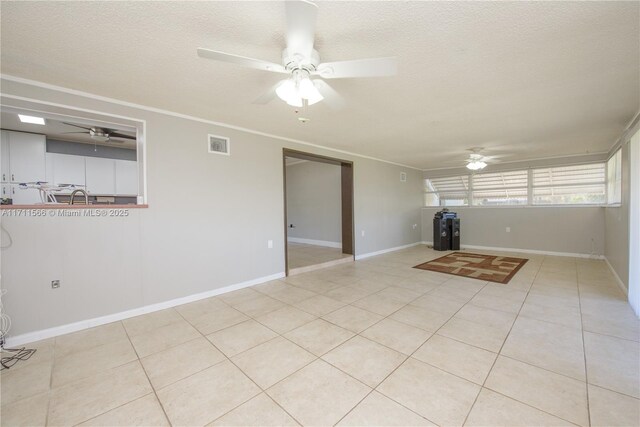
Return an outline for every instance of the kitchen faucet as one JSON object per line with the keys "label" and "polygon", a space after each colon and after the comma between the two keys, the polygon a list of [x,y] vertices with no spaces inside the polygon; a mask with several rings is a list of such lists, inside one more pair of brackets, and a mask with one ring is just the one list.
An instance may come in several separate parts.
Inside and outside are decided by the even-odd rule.
{"label": "kitchen faucet", "polygon": [[85,204],[89,204],[88,198],[88,194],[85,190],[81,189],[77,189],[72,192],[70,197],[69,204],[72,205],[74,204],[74,198],[76,193],[81,192],[84,194],[85,202]]}

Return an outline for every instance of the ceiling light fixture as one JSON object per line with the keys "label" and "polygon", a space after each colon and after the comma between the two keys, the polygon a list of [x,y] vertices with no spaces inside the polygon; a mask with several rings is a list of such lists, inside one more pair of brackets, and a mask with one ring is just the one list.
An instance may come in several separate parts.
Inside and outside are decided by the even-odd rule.
{"label": "ceiling light fixture", "polygon": [[480,170],[486,167],[487,165],[486,163],[480,160],[474,160],[467,163],[466,167],[471,170],[476,171],[476,170]]}
{"label": "ceiling light fixture", "polygon": [[312,105],[322,100],[323,97],[313,83],[309,78],[309,72],[304,69],[299,69],[294,71],[291,78],[283,81],[276,89],[276,93],[280,99],[295,107],[302,107],[305,100],[307,105]]}
{"label": "ceiling light fixture", "polygon": [[26,115],[18,114],[18,116],[21,122],[24,123],[41,125],[45,125],[45,119],[40,117]]}

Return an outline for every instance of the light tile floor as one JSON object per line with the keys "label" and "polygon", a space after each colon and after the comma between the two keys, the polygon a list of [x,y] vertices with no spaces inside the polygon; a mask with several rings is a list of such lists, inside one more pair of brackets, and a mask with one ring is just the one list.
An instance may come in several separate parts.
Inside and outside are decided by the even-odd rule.
{"label": "light tile floor", "polygon": [[350,257],[352,256],[343,254],[341,248],[333,248],[314,245],[288,242],[287,246],[288,256],[288,265],[289,269],[293,269],[310,266]]}
{"label": "light tile floor", "polygon": [[640,422],[640,325],[603,261],[526,255],[530,260],[507,286],[410,268],[442,254],[421,246],[369,259],[267,283],[209,299],[32,344],[38,351],[33,358],[0,373],[2,425],[225,425],[229,426],[286,425],[475,425],[482,426],[551,425],[638,426]]}

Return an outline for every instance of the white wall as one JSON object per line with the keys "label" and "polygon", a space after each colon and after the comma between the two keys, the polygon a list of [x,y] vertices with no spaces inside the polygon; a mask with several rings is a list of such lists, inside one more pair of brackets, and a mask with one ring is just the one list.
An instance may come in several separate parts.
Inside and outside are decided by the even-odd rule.
{"label": "white wall", "polygon": [[[453,207],[449,210],[457,212],[461,220],[461,244],[490,247],[507,248],[590,255],[602,255],[604,250],[604,208],[600,207]],[[423,208],[422,216],[423,241],[433,242],[432,221],[434,214],[442,208]],[[506,227],[510,227],[511,231],[507,234]]]}
{"label": "white wall", "polygon": [[629,266],[628,299],[636,314],[640,318],[640,130],[632,138],[629,144],[630,160],[630,200],[629,227],[630,244],[629,249],[629,257],[630,261]]}
{"label": "white wall", "polygon": [[304,161],[287,166],[287,186],[287,223],[296,226],[288,229],[288,238],[310,240],[334,243],[337,247],[341,247],[341,166],[311,161]]}
{"label": "white wall", "polygon": [[629,143],[622,143],[622,181],[621,202],[620,206],[610,207],[605,208],[605,234],[606,238],[605,247],[605,256],[611,266],[624,286],[628,289],[629,284],[628,280],[629,274],[629,194],[630,177],[629,160]]}
{"label": "white wall", "polygon": [[[360,255],[421,241],[420,210],[422,202],[422,171],[212,124],[33,85],[2,80],[2,93],[52,103],[77,107],[146,121],[148,209],[132,209],[127,218],[4,217],[1,224],[13,238],[13,245],[1,252],[2,288],[9,290],[3,299],[6,311],[13,319],[12,336],[128,310],[277,274],[284,272],[284,213],[282,155],[283,147],[354,161],[355,253]],[[231,157],[207,153],[207,133],[231,137]],[[49,283],[54,279],[62,280],[60,289],[52,290]],[[399,182],[400,171],[408,173],[407,182]],[[3,101],[15,106],[21,102],[4,97]],[[274,240],[274,249],[267,249],[267,240]]]}

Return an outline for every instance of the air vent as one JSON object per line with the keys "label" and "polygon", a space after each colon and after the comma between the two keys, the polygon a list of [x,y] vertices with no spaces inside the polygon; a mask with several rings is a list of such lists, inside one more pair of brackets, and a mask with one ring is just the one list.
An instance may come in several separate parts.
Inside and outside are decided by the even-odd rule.
{"label": "air vent", "polygon": [[208,152],[213,153],[226,155],[230,155],[230,142],[229,138],[208,134]]}
{"label": "air vent", "polygon": [[400,175],[400,181],[402,182],[406,182],[407,180],[407,176],[406,172],[401,172]]}

